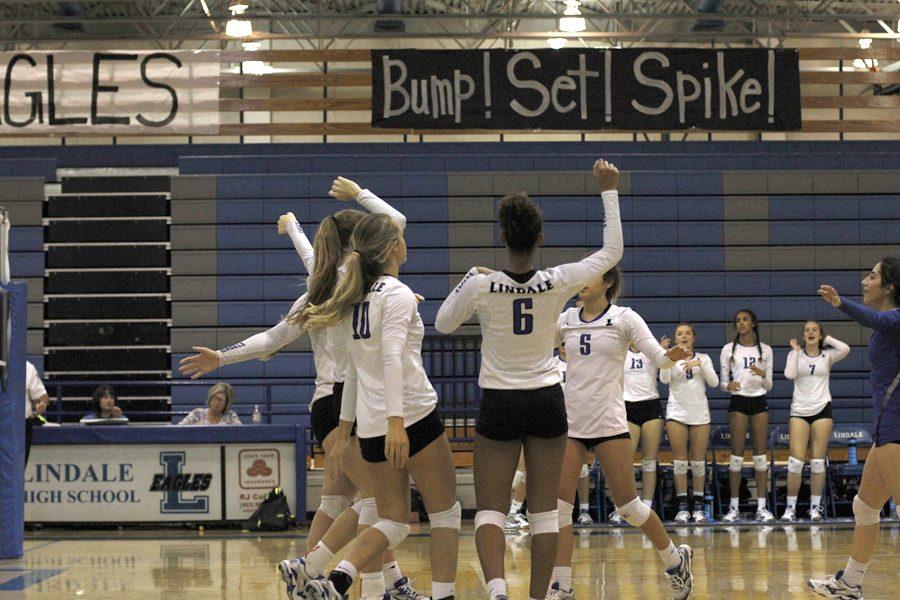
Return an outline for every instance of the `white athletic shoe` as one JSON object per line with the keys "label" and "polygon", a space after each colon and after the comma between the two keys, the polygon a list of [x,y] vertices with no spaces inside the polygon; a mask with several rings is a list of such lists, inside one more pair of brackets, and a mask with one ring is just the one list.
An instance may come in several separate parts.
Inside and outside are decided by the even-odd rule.
{"label": "white athletic shoe", "polygon": [[621,525],[623,521],[621,517],[615,509],[610,515],[608,519],[609,524],[614,525]]}
{"label": "white athletic shoe", "polygon": [[588,512],[581,512],[577,519],[577,524],[582,525],[592,525],[595,523]]}
{"label": "white athletic shoe", "polygon": [[303,558],[281,561],[277,566],[277,570],[286,587],[286,594],[289,600],[302,600],[306,597],[303,594],[304,587],[312,578],[307,575],[305,569],[305,562]]}
{"label": "white athletic shoe", "polygon": [[572,590],[566,591],[559,588],[559,582],[554,582],[551,587],[551,589],[547,596],[545,600],[574,600],[575,596],[574,589]]}
{"label": "white athletic shoe", "polygon": [[526,529],[529,525],[525,516],[520,513],[515,513],[513,514],[507,514],[506,531],[514,532],[520,529]]}
{"label": "white athletic shoe", "polygon": [[787,508],[782,515],[780,519],[781,521],[790,522],[794,522],[796,519],[795,509]]}
{"label": "white athletic shoe", "polygon": [[709,518],[705,510],[695,510],[692,515],[694,522],[699,524],[708,523]]}
{"label": "white athletic shoe", "polygon": [[774,516],[767,508],[757,509],[756,516],[756,520],[760,522],[771,522],[775,520]]}
{"label": "white athletic shoe", "polygon": [[399,600],[429,600],[429,597],[417,591],[413,588],[411,586],[408,578],[405,576],[395,582],[392,589],[388,590],[384,597]]}
{"label": "white athletic shoe", "polygon": [[733,523],[737,521],[741,518],[741,514],[738,508],[733,508],[728,511],[728,513],[722,517],[722,521],[726,523]]}
{"label": "white athletic shoe", "polygon": [[820,522],[824,520],[824,512],[821,506],[814,506],[810,508],[808,513],[810,520],[814,522]]}
{"label": "white athletic shoe", "polygon": [[692,557],[693,553],[692,548],[688,545],[682,545],[678,547],[678,551],[682,559],[681,565],[666,571],[666,575],[669,579],[673,600],[685,600],[692,594]]}
{"label": "white athletic shoe", "polygon": [[689,522],[691,515],[689,511],[685,510],[680,510],[676,515],[674,520],[676,523],[685,524]]}
{"label": "white athletic shoe", "polygon": [[833,576],[822,579],[808,579],[808,588],[815,593],[826,598],[841,600],[863,600],[862,590],[862,586],[849,586],[842,580],[843,570],[840,570]]}
{"label": "white athletic shoe", "polygon": [[308,581],[303,589],[303,594],[301,597],[307,600],[347,600],[349,596],[338,592],[331,581],[327,579],[317,579]]}

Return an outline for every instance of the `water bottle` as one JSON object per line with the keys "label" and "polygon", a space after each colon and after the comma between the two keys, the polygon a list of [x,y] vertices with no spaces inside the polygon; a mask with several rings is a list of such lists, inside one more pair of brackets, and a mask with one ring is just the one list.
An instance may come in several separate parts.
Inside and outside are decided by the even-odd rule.
{"label": "water bottle", "polygon": [[858,465],[858,455],[857,440],[854,438],[850,438],[848,441],[848,465]]}
{"label": "water bottle", "polygon": [[254,405],[254,409],[252,415],[252,424],[262,424],[262,415],[259,410],[258,405]]}
{"label": "water bottle", "polygon": [[713,497],[711,494],[707,493],[704,498],[704,503],[705,511],[707,515],[709,520],[712,521],[713,519]]}
{"label": "water bottle", "polygon": [[889,512],[888,519],[895,519],[900,518],[897,513],[897,506],[894,497],[891,497],[889,501]]}

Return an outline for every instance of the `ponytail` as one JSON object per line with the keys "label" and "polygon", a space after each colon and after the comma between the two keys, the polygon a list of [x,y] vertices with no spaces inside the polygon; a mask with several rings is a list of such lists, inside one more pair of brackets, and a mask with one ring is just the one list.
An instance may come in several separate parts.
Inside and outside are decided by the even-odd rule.
{"label": "ponytail", "polygon": [[357,210],[343,210],[322,220],[317,231],[313,244],[314,254],[314,267],[309,279],[308,302],[317,305],[322,303],[334,293],[338,277],[338,268],[349,248],[351,235],[356,224],[361,220],[365,213]]}

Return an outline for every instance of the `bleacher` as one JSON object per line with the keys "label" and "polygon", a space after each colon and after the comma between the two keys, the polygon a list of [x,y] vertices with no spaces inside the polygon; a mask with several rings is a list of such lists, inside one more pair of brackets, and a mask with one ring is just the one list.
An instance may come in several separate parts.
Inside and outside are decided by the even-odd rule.
{"label": "bleacher", "polygon": [[[846,295],[858,295],[860,275],[885,254],[900,254],[900,144],[893,142],[756,142],[616,143],[310,144],[42,148],[0,149],[0,176],[25,173],[10,163],[44,169],[45,159],[61,166],[178,166],[181,175],[172,179],[171,227],[172,369],[193,345],[224,346],[277,323],[302,291],[303,269],[288,239],[276,235],[275,220],[284,212],[293,211],[311,237],[320,218],[347,206],[326,197],[332,178],[344,174],[393,203],[408,217],[409,261],[401,271],[404,281],[427,299],[419,308],[428,329],[426,363],[443,399],[461,418],[477,405],[475,326],[465,326],[461,339],[444,339],[432,327],[437,309],[447,293],[470,265],[502,266],[502,254],[495,222],[495,203],[509,190],[526,190],[541,204],[545,220],[545,245],[539,260],[543,266],[578,259],[602,243],[602,209],[588,169],[596,157],[607,157],[623,170],[621,185],[626,252],[622,264],[626,282],[621,303],[639,311],[656,335],[670,334],[682,319],[696,324],[699,350],[710,354],[717,367],[720,347],[732,338],[730,318],[737,309],[748,306],[760,316],[762,340],[774,347],[776,380],[770,403],[773,423],[786,422],[792,387],[781,375],[790,338],[798,335],[804,319],[819,318],[827,331],[854,347],[831,377],[837,422],[870,422],[867,358],[862,350],[869,335],[814,296],[818,283],[830,282]],[[299,383],[272,387],[273,422],[289,422],[305,410],[312,392],[313,362],[305,338],[267,362],[250,362],[225,368],[215,377],[230,381],[252,378],[300,378]],[[12,244],[13,275],[39,284],[43,275],[42,233],[33,195],[23,197],[13,182],[0,185],[0,202],[14,200]],[[267,400],[264,384],[240,388],[237,409],[244,416]],[[199,405],[205,397],[199,388],[173,388],[173,409],[181,410]],[[727,423],[727,398],[720,391],[710,391],[714,425]],[[31,311],[29,353],[40,357],[41,316]],[[40,293],[31,289],[31,302],[40,302]]]}

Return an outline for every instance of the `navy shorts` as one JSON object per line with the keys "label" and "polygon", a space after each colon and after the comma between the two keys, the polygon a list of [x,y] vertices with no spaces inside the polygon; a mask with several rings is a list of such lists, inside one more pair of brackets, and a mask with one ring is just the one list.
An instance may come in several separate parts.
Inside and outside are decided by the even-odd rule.
{"label": "navy shorts", "polygon": [[510,390],[482,389],[482,398],[476,425],[476,432],[485,438],[496,441],[506,441],[521,440],[528,436],[543,438],[555,438],[565,435],[569,429],[563,392],[559,383],[548,387],[525,390]]}

